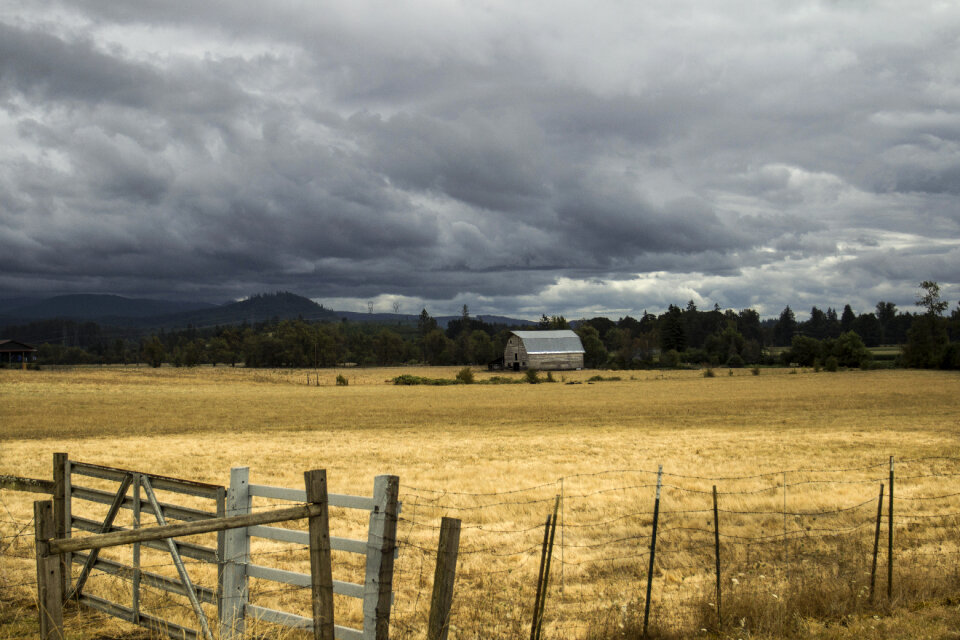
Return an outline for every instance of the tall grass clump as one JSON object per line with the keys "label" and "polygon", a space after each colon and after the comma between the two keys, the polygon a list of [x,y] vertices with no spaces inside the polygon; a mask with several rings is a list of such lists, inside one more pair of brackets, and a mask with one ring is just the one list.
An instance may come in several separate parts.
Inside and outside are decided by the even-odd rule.
{"label": "tall grass clump", "polygon": [[769,575],[737,573],[723,580],[722,605],[722,627],[718,628],[715,590],[712,585],[704,588],[704,592],[696,606],[694,620],[697,628],[718,632],[724,637],[808,638],[814,627],[836,625],[845,626],[851,621],[867,616],[890,615],[899,607],[942,601],[954,602],[960,592],[960,572],[914,565],[904,565],[896,569],[892,602],[887,601],[884,574],[878,575],[874,600],[869,599],[869,554],[862,544],[850,543],[837,550],[833,565],[829,562],[793,565],[788,573],[777,573]]}
{"label": "tall grass clump", "polygon": [[539,370],[532,368],[525,370],[525,381],[531,384],[536,384],[541,382],[541,379],[539,377]]}
{"label": "tall grass clump", "polygon": [[460,369],[456,375],[456,380],[463,384],[473,384],[475,380],[473,370],[469,367],[465,367]]}
{"label": "tall grass clump", "polygon": [[335,380],[336,386],[349,386],[349,381],[343,374],[338,374]]}

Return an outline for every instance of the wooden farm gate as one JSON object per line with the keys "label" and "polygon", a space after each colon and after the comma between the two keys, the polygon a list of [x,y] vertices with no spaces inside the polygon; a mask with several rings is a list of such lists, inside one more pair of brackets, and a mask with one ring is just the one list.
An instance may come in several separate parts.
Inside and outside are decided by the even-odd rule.
{"label": "wooden farm gate", "polygon": [[[248,580],[254,578],[309,588],[314,586],[315,576],[252,564],[250,557],[250,539],[256,537],[313,547],[312,533],[257,524],[218,528],[211,521],[205,531],[217,531],[216,548],[157,536],[142,540],[131,538],[125,544],[133,544],[131,565],[100,557],[98,546],[87,547],[87,554],[70,550],[71,531],[134,536],[145,513],[153,516],[161,528],[171,520],[187,523],[264,516],[251,511],[254,496],[303,504],[311,501],[306,490],[250,484],[248,468],[232,468],[230,489],[215,485],[70,460],[65,453],[54,454],[53,487],[14,487],[23,490],[53,493],[51,530],[39,530],[56,551],[51,554],[59,564],[57,589],[63,600],[74,599],[80,604],[177,639],[213,638],[203,605],[216,605],[221,638],[243,638],[245,620],[252,618],[296,628],[316,627],[316,619],[250,604]],[[366,569],[363,584],[332,580],[332,592],[363,601],[363,629],[336,626],[333,633],[342,640],[387,639],[389,631],[394,559],[397,551],[396,536],[399,478],[385,475],[375,478],[373,497],[328,494],[329,505],[370,512],[367,540],[355,540],[328,536],[331,549],[365,555]],[[141,611],[141,585],[188,598],[201,628],[192,629]],[[92,570],[127,578],[132,584],[130,606],[83,592]],[[140,561],[140,546],[170,552],[179,580],[142,569]],[[183,557],[217,566],[217,585],[203,586],[194,584],[184,566]],[[210,500],[211,510],[158,501],[157,490]],[[76,500],[110,506],[102,522],[75,513]],[[116,485],[116,492],[78,485],[79,477],[95,478]],[[119,526],[115,521],[120,510],[132,510],[132,527]],[[83,566],[75,583],[69,569],[71,563]]]}
{"label": "wooden farm gate", "polygon": [[[143,627],[180,639],[198,638],[198,631],[141,611],[141,586],[147,586],[170,594],[188,597],[204,635],[210,637],[209,624],[203,605],[214,605],[222,613],[222,578],[225,532],[219,530],[215,547],[168,539],[133,542],[131,565],[99,557],[99,548],[90,549],[87,553],[61,553],[61,589],[66,600],[74,599],[80,604]],[[167,525],[169,521],[194,522],[224,517],[227,490],[222,486],[69,460],[67,454],[54,454],[54,538],[71,539],[73,530],[102,534],[128,530],[114,523],[121,509],[132,511],[132,530],[141,529],[143,513],[152,516],[158,526]],[[129,579],[132,584],[130,603],[120,603],[83,592],[92,569]],[[169,552],[179,580],[141,569],[141,546]],[[184,557],[217,567],[216,585],[200,586],[195,584],[185,569]],[[77,515],[77,500],[110,505],[103,522]],[[156,491],[198,498],[210,505],[207,509],[158,501]],[[78,481],[83,477],[108,481],[115,491],[79,486]],[[81,573],[73,583],[69,569],[71,563],[82,565]]]}

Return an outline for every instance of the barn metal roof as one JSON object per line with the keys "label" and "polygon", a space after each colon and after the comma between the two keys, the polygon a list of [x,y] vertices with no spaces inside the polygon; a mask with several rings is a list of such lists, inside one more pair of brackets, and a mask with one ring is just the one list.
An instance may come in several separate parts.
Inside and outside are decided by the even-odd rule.
{"label": "barn metal roof", "polygon": [[522,339],[528,354],[584,353],[585,351],[578,335],[571,330],[544,330],[542,331],[513,331],[512,333]]}

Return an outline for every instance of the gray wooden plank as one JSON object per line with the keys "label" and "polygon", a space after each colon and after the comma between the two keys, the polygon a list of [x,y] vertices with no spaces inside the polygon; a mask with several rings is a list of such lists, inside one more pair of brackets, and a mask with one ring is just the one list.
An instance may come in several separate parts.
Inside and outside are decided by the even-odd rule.
{"label": "gray wooden plank", "polygon": [[[264,485],[250,484],[250,491],[253,496],[271,499],[286,500],[296,502],[307,502],[305,490]],[[328,496],[329,506],[373,511],[374,503],[372,498],[342,494],[329,493]]]}
{"label": "gray wooden plank", "polygon": [[[195,509],[167,503],[160,503],[164,516],[168,518],[188,522],[216,518],[216,512]],[[114,496],[112,492],[76,486],[72,486],[72,497],[97,503],[111,505]],[[121,508],[132,510],[134,500],[128,496],[122,503]],[[147,503],[143,503],[141,512],[154,514],[153,508]]]}
{"label": "gray wooden plank", "polygon": [[[252,564],[247,566],[248,576],[306,588],[311,586],[310,575],[306,574]],[[341,595],[363,599],[363,585],[337,580],[333,580],[334,592]]]}
{"label": "gray wooden plank", "polygon": [[[248,605],[248,612],[250,616],[262,621],[294,628],[312,629],[313,625],[312,618],[297,615],[254,605]],[[335,637],[341,640],[362,640],[363,636],[361,631],[336,624],[334,628]]]}
{"label": "gray wooden plank", "polygon": [[[305,546],[309,546],[309,536],[308,532],[275,527],[258,525],[249,528],[251,537],[258,537],[277,541],[297,544]],[[332,550],[352,552],[363,555],[367,552],[367,542],[340,537],[330,536]]]}
{"label": "gray wooden plank", "polygon": [[171,477],[86,463],[71,461],[73,473],[84,476],[110,480],[121,481],[123,476],[128,473],[135,472],[148,477],[155,489],[208,498],[215,500],[221,486],[178,478]]}
{"label": "gray wooden plank", "polygon": [[[141,570],[141,581],[143,585],[179,595],[186,595],[183,585],[177,580],[155,573]],[[132,577],[134,568],[112,560],[98,557],[92,568],[102,572],[127,578]],[[195,585],[198,597],[207,604],[217,604],[217,598],[215,590],[205,587]],[[74,554],[73,560],[75,564],[82,564],[88,556],[83,552]]]}
{"label": "gray wooden plank", "polygon": [[29,492],[52,495],[54,491],[54,482],[49,480],[37,479],[8,475],[0,475],[0,490],[5,489],[15,491]]}

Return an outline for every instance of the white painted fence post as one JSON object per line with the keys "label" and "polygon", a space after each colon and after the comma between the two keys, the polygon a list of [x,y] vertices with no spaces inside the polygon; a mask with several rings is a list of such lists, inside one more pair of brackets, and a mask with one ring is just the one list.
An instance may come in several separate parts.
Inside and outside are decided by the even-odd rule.
{"label": "white painted fence post", "polygon": [[388,640],[390,611],[392,599],[392,586],[398,510],[399,480],[397,476],[381,475],[375,478],[373,498],[375,507],[370,516],[367,547],[366,575],[364,585],[363,612],[363,640]]}
{"label": "white painted fence post", "polygon": [[[219,560],[223,566],[223,587],[221,617],[221,637],[226,640],[243,639],[245,627],[245,611],[249,596],[247,566],[250,561],[250,541],[247,527],[227,530],[224,537],[224,557]],[[226,504],[226,516],[245,515],[251,513],[252,497],[249,490],[249,467],[236,467],[231,469],[230,485],[227,493]]]}

